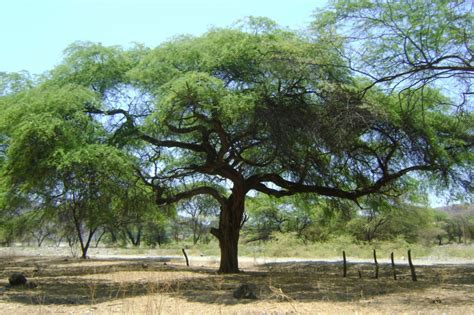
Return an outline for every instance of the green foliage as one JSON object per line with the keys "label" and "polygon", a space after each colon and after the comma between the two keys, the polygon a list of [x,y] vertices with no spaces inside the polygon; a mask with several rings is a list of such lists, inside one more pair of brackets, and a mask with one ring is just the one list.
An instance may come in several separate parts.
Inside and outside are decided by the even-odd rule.
{"label": "green foliage", "polygon": [[[8,205],[9,211],[21,211],[20,217],[31,214],[37,217],[38,208],[53,214],[63,223],[64,231],[75,231],[85,250],[98,227],[106,225],[116,214],[114,206],[124,206],[122,201],[115,204],[112,201],[124,196],[123,191],[137,181],[133,172],[134,158],[122,151],[107,144],[106,132],[102,126],[84,111],[84,106],[99,101],[95,94],[88,89],[72,83],[64,83],[61,87],[49,81],[32,88],[4,97],[6,109],[0,116],[0,134],[5,135],[5,161],[2,168],[3,176],[3,203]],[[146,195],[143,193],[132,201],[138,207],[144,203],[137,202]],[[152,205],[151,192],[148,188],[145,199]]]}
{"label": "green foliage", "polygon": [[279,199],[261,194],[247,200],[246,209],[249,219],[244,226],[243,231],[245,242],[265,241],[272,240],[275,232],[280,233],[290,233],[294,234],[296,238],[305,243],[312,242],[320,242],[329,240],[335,235],[343,233],[345,227],[347,222],[354,214],[355,211],[351,204],[335,200],[316,198],[310,195],[300,195]]}
{"label": "green foliage", "polygon": [[10,73],[0,72],[0,97],[6,96],[12,94],[18,93],[22,91],[33,87],[35,81],[27,71],[23,71],[16,73]]}
{"label": "green foliage", "polygon": [[25,228],[26,225],[24,217],[8,217],[4,216],[0,221],[0,244],[3,246],[12,246],[13,242],[17,241],[23,237],[26,233]]}
{"label": "green foliage", "polygon": [[40,87],[12,97],[9,107],[2,114],[0,118],[0,133],[7,135],[7,162],[4,167],[9,170],[11,183],[16,184],[21,179],[21,185],[32,187],[39,185],[48,186],[49,173],[54,172],[61,162],[61,156],[68,151],[88,143],[92,134],[96,128],[81,109],[84,103],[91,100],[93,96],[88,91],[69,85],[62,88],[51,88],[45,89]]}
{"label": "green foliage", "polygon": [[100,96],[104,96],[107,91],[119,84],[126,83],[125,75],[126,71],[130,68],[136,58],[135,55],[141,48],[136,46],[137,51],[133,50],[126,54],[121,47],[116,46],[112,47],[106,47],[100,44],[88,42],[75,42],[64,51],[65,56],[64,62],[53,70],[51,74],[52,81],[58,84],[70,84],[79,85],[92,90]]}
{"label": "green foliage", "polygon": [[212,198],[203,194],[202,196],[196,196],[190,199],[182,201],[177,204],[177,212],[180,217],[178,218],[180,222],[182,234],[186,234],[186,230],[189,230],[189,233],[195,245],[199,242],[209,243],[209,232],[212,224],[215,223],[215,218],[219,212],[219,204]]}
{"label": "green foliage", "polygon": [[359,216],[348,223],[347,230],[355,236],[357,240],[370,241],[374,239],[381,240],[391,240],[401,237],[412,244],[418,241],[420,231],[424,229],[431,223],[431,219],[429,211],[423,208],[419,208],[406,204],[393,206],[381,212],[373,209],[363,212],[363,215]]}
{"label": "green foliage", "polygon": [[[246,207],[250,219],[246,224],[243,231],[246,242],[265,241],[273,240],[274,233],[293,233],[296,238],[305,243],[328,241],[338,236],[345,235],[355,241],[364,241],[369,242],[386,240],[391,241],[397,238],[402,238],[411,243],[417,242],[421,238],[426,239],[434,222],[431,211],[424,207],[417,206],[395,199],[380,196],[367,199],[360,210],[355,204],[341,202],[336,200],[315,199],[305,195],[288,198],[282,200],[261,195],[257,195],[256,197],[249,199]],[[433,243],[436,239],[435,234],[429,242]]]}

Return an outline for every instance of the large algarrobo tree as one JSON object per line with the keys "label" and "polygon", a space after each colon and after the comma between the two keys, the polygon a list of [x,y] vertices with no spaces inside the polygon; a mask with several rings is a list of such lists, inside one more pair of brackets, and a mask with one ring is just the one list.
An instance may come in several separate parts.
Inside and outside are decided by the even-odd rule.
{"label": "large algarrobo tree", "polygon": [[136,171],[144,182],[153,187],[158,204],[172,203],[199,195],[210,195],[220,206],[219,225],[210,231],[219,241],[221,252],[220,273],[238,273],[238,245],[240,229],[245,221],[245,200],[248,192],[255,191],[278,197],[304,193],[316,194],[326,198],[341,198],[354,201],[374,193],[396,193],[411,173],[421,178],[427,172],[440,178],[455,178],[470,166],[470,116],[455,117],[445,110],[446,99],[435,90],[423,94],[424,112],[416,105],[419,100],[414,92],[406,98],[388,95],[374,89],[361,97],[358,92],[358,79],[351,76],[336,52],[327,49],[325,39],[312,40],[279,28],[269,21],[251,19],[244,29],[216,29],[200,37],[180,37],[151,50],[138,47],[129,51],[92,44],[77,44],[70,49],[64,63],[53,71],[49,80],[55,84],[75,84],[91,89],[97,96],[84,103],[83,110],[104,125],[111,143],[134,154],[142,162]]}
{"label": "large algarrobo tree", "polygon": [[[231,29],[212,31],[200,38],[183,38],[167,43],[148,53],[128,74],[134,87],[145,92],[154,106],[142,121],[138,112],[93,107],[90,111],[108,115],[121,115],[124,119],[122,132],[127,129],[134,139],[141,139],[147,148],[154,148],[155,155],[143,154],[157,168],[153,174],[143,171],[141,176],[155,187],[157,203],[168,203],[202,194],[211,195],[220,205],[219,226],[210,232],[219,240],[221,251],[220,272],[238,272],[238,234],[245,219],[245,197],[252,190],[279,197],[301,193],[313,193],[323,196],[355,200],[368,194],[387,190],[401,182],[400,178],[410,173],[425,171],[447,175],[455,163],[461,164],[469,138],[466,134],[467,119],[461,120],[443,113],[445,99],[434,90],[429,95],[430,112],[423,113],[416,105],[416,95],[410,94],[410,99],[402,100],[374,91],[362,99],[355,92],[356,81],[337,66],[343,62],[332,52],[324,49],[325,42],[310,42],[292,33],[282,31],[267,22],[263,29],[256,27],[249,32]],[[228,194],[221,193],[220,187],[228,188]]]}

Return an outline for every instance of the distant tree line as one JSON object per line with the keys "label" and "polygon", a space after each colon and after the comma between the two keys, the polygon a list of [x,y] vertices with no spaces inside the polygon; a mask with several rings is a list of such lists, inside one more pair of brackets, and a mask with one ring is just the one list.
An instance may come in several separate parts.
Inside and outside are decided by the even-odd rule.
{"label": "distant tree line", "polygon": [[[400,238],[410,243],[421,243],[425,245],[467,244],[472,242],[474,235],[474,205],[462,204],[435,209],[395,201],[389,202],[385,199],[366,207],[357,207],[350,203],[333,202],[329,203],[322,203],[312,198],[293,197],[282,200],[259,194],[249,199],[247,207],[248,218],[242,232],[244,243],[273,241],[277,235],[289,233],[306,244],[317,242],[325,242],[343,235],[352,238],[354,242],[393,241]],[[198,197],[179,204],[175,215],[166,217],[153,217],[157,213],[152,208],[149,213],[129,216],[115,217],[115,221],[109,220],[99,226],[91,239],[92,246],[147,247],[152,248],[171,244],[192,245],[211,242],[210,228],[215,224],[217,208],[212,199]],[[72,247],[80,244],[79,236],[73,227],[74,223],[70,217],[63,215],[56,217],[38,210],[33,213],[28,212],[10,217],[3,217],[0,222],[0,245],[10,246],[18,242],[25,245],[42,247],[45,243],[50,246],[68,245]]]}

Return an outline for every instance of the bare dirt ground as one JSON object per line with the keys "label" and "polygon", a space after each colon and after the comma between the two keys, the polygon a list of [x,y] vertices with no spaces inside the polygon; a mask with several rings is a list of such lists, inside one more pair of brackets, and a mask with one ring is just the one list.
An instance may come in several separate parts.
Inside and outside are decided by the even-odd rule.
{"label": "bare dirt ground", "polygon": [[[217,260],[191,257],[191,267],[186,267],[182,258],[134,257],[111,256],[81,260],[64,256],[28,255],[20,251],[10,252],[0,250],[0,314],[319,314],[470,314],[474,314],[474,263],[442,265],[417,265],[418,282],[411,281],[408,265],[401,262],[397,267],[399,279],[393,280],[390,264],[380,264],[379,279],[374,279],[374,266],[367,262],[350,263],[348,267],[348,278],[342,278],[341,262],[307,261],[254,263],[252,259],[242,259],[241,265],[244,272],[236,275],[221,275],[216,273]],[[9,274],[16,271],[25,273],[29,280],[38,284],[37,288],[17,287],[7,288]],[[242,283],[256,284],[258,300],[235,299],[232,293]]]}

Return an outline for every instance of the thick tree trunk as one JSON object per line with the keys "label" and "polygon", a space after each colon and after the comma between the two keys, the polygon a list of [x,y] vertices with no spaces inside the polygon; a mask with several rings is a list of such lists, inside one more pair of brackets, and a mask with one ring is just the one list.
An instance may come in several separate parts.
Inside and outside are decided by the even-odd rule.
{"label": "thick tree trunk", "polygon": [[245,194],[242,189],[234,187],[232,195],[229,198],[226,205],[221,207],[219,225],[219,229],[211,228],[211,233],[218,238],[220,247],[221,255],[219,273],[239,273],[238,262],[238,244],[240,231],[245,207],[244,208]]}
{"label": "thick tree trunk", "polygon": [[221,234],[219,238],[219,243],[221,254],[219,273],[239,273],[238,262],[238,244],[240,229],[239,225],[229,224],[230,225],[220,227]]}

